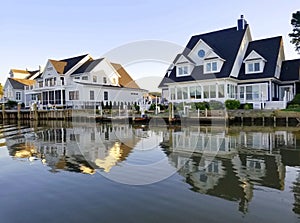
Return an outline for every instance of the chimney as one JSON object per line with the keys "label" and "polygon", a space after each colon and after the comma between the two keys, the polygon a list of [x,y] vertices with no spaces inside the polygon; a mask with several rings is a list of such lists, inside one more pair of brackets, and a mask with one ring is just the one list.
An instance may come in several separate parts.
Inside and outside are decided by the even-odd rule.
{"label": "chimney", "polygon": [[238,31],[246,29],[245,28],[247,23],[246,20],[245,20],[243,15],[241,15],[240,19],[237,20],[237,29]]}

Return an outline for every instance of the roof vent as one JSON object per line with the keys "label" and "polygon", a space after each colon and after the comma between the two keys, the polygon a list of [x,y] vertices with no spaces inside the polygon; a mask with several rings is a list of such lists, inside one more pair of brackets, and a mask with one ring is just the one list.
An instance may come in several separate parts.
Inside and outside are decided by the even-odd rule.
{"label": "roof vent", "polygon": [[246,20],[245,20],[243,15],[241,15],[240,19],[237,20],[237,29],[238,31],[243,30],[245,29],[247,24]]}

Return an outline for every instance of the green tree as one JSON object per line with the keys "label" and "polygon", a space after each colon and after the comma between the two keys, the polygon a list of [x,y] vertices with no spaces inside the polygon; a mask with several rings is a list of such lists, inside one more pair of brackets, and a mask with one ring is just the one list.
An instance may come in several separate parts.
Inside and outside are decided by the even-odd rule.
{"label": "green tree", "polygon": [[291,24],[293,27],[292,33],[289,33],[289,37],[291,37],[291,41],[290,42],[295,45],[295,49],[300,55],[300,11],[296,11],[298,12],[292,14]]}
{"label": "green tree", "polygon": [[0,84],[0,97],[1,99],[4,93],[3,90],[3,87],[1,83]]}

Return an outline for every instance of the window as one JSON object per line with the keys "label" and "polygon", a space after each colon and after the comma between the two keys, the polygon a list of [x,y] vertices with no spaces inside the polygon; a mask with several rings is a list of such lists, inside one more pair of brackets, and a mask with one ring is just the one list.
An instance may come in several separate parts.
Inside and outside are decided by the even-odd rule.
{"label": "window", "polygon": [[107,78],[105,77],[103,77],[103,83],[106,84],[107,82]]}
{"label": "window", "polygon": [[244,99],[244,87],[242,85],[240,88],[240,98],[243,99]]}
{"label": "window", "polygon": [[183,95],[183,99],[186,99],[184,100],[188,99],[188,88],[187,87],[183,87],[182,90]]}
{"label": "window", "polygon": [[188,66],[179,66],[177,70],[177,76],[185,76],[189,74],[189,71]]}
{"label": "window", "polygon": [[252,86],[246,86],[246,99],[248,100],[252,100]]}
{"label": "window", "polygon": [[94,91],[92,89],[90,92],[90,100],[94,100]]}
{"label": "window", "polygon": [[248,63],[247,67],[248,67],[247,73],[254,73],[262,71],[260,69],[260,64],[259,62],[255,62],[253,63]]}
{"label": "window", "polygon": [[235,98],[236,96],[236,88],[237,90],[236,86],[232,85],[234,84],[229,84],[227,85],[227,89],[228,97],[231,98]]}
{"label": "window", "polygon": [[220,84],[219,86],[218,84],[218,97],[220,98],[224,98],[225,93],[224,88],[224,84]]}
{"label": "window", "polygon": [[96,83],[97,81],[97,76],[93,76],[93,82]]}
{"label": "window", "polygon": [[79,100],[79,91],[70,91],[69,94],[69,100]]}
{"label": "window", "polygon": [[201,99],[202,97],[202,90],[201,86],[197,86],[196,89],[196,99]]}
{"label": "window", "polygon": [[88,80],[88,76],[82,76],[82,80]]}
{"label": "window", "polygon": [[170,98],[171,100],[175,100],[175,88],[171,88],[170,91]]}
{"label": "window", "polygon": [[74,79],[76,79],[77,80],[81,78],[79,77],[74,77]]}
{"label": "window", "polygon": [[210,90],[210,98],[216,98],[216,85],[211,85],[209,86]]}
{"label": "window", "polygon": [[104,91],[104,100],[107,101],[108,99],[108,92],[106,91]]}
{"label": "window", "polygon": [[16,99],[17,101],[21,101],[21,92],[16,92]]}
{"label": "window", "polygon": [[182,91],[181,87],[178,87],[177,90],[177,100],[182,100],[183,99],[182,96]]}
{"label": "window", "polygon": [[195,98],[196,92],[196,88],[197,87],[193,86],[191,87],[190,88],[190,99],[195,99],[196,97]]}
{"label": "window", "polygon": [[203,92],[204,98],[209,98],[209,86],[203,86]]}
{"label": "window", "polygon": [[205,71],[206,73],[215,72],[218,70],[217,62],[215,61],[213,62],[207,62],[205,67]]}
{"label": "window", "polygon": [[64,79],[65,81],[64,77],[60,77],[61,83],[61,85],[65,85]]}

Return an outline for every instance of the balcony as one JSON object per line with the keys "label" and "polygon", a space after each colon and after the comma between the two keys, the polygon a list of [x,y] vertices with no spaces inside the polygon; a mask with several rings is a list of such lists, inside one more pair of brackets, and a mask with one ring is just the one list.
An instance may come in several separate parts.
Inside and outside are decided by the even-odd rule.
{"label": "balcony", "polygon": [[29,86],[25,86],[25,91],[33,91],[43,89],[48,89],[55,88],[63,86],[66,86],[66,81],[57,80],[59,81],[47,82],[38,82],[33,85]]}

